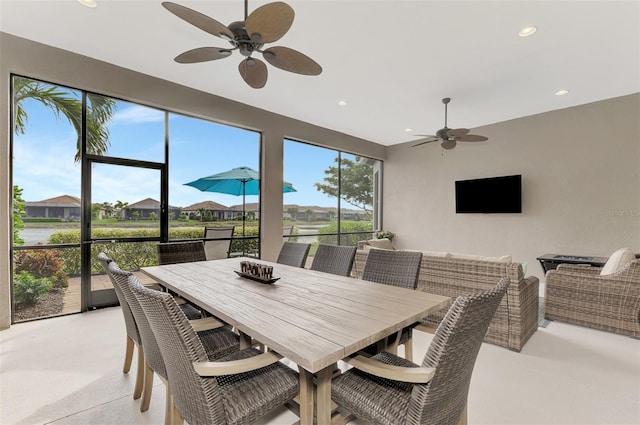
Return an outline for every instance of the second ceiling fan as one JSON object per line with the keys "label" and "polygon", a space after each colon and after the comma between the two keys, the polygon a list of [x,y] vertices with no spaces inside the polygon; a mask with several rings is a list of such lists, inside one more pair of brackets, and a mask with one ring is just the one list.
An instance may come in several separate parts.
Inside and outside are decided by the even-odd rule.
{"label": "second ceiling fan", "polygon": [[264,62],[252,56],[254,52],[261,53],[264,59],[272,65],[283,70],[305,75],[319,75],[322,71],[322,67],[312,59],[302,53],[290,48],[279,46],[263,49],[264,44],[277,41],[287,32],[293,23],[295,12],[290,6],[282,2],[276,2],[265,4],[248,15],[248,0],[245,0],[244,20],[233,22],[227,27],[216,20],[192,9],[166,0],[162,4],[167,10],[187,22],[208,33],[226,40],[232,45],[228,48],[210,47],[200,47],[186,51],[174,58],[177,63],[197,63],[225,58],[231,55],[233,51],[238,50],[240,54],[246,57],[239,65],[239,72],[246,83],[253,88],[261,88],[265,86],[268,74],[267,68]]}
{"label": "second ceiling fan", "polygon": [[441,100],[445,107],[445,127],[437,131],[435,135],[415,135],[421,137],[425,137],[427,138],[412,146],[414,147],[433,142],[440,142],[443,149],[452,149],[456,146],[458,141],[465,142],[476,142],[487,141],[488,138],[480,135],[468,134],[470,130],[465,128],[451,129],[447,127],[447,106],[451,99],[449,98],[445,98]]}

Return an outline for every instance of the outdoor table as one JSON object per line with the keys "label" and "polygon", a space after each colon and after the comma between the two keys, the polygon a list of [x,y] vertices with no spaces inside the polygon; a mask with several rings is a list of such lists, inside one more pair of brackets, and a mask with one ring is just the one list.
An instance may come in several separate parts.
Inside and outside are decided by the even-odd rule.
{"label": "outdoor table", "polygon": [[241,347],[250,346],[252,337],[298,365],[300,376],[300,424],[314,424],[314,401],[318,425],[331,424],[332,417],[330,384],[332,374],[338,361],[418,321],[429,313],[447,306],[451,298],[427,293],[263,261],[259,262],[273,267],[273,275],[280,279],[270,285],[239,277],[233,270],[240,270],[240,260],[256,261],[248,258],[231,258],[219,260],[177,264],[143,268],[142,271],[176,293],[238,329],[241,334]]}

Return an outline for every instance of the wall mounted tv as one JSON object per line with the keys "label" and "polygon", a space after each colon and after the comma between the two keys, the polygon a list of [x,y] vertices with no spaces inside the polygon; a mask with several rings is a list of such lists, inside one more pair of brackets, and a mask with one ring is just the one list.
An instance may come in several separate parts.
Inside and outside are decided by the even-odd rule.
{"label": "wall mounted tv", "polygon": [[456,201],[456,213],[522,213],[521,192],[521,175],[506,176],[468,180],[455,181]]}

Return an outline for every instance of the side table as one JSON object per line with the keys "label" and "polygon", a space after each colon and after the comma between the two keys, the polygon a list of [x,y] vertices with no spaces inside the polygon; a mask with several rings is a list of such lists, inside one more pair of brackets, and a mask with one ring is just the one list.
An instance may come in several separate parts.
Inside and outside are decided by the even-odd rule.
{"label": "side table", "polygon": [[574,255],[554,254],[545,254],[537,258],[541,265],[545,274],[550,270],[553,270],[557,268],[559,264],[565,263],[574,264],[583,264],[596,267],[602,267],[608,259],[607,257],[578,256]]}

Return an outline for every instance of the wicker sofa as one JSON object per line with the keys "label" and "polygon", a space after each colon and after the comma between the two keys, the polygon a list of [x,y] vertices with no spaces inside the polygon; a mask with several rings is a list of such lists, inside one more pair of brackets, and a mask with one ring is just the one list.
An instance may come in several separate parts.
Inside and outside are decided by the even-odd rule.
{"label": "wicker sofa", "polygon": [[567,264],[560,264],[556,270],[550,270],[546,275],[545,298],[545,318],[593,328],[629,336],[640,340],[640,258],[628,263],[615,273],[608,275],[600,275],[602,268]]}
{"label": "wicker sofa", "polygon": [[[482,260],[478,259],[457,258],[445,253],[427,253],[422,258],[417,290],[452,297],[480,292],[493,288],[501,278],[507,276],[510,280],[510,286],[497,311],[485,337],[485,341],[519,352],[538,327],[539,280],[535,277],[524,278],[521,263]],[[367,250],[357,250],[352,273],[353,277],[360,278],[368,255]],[[448,309],[444,309],[423,319],[422,323],[429,327],[437,327]]]}

